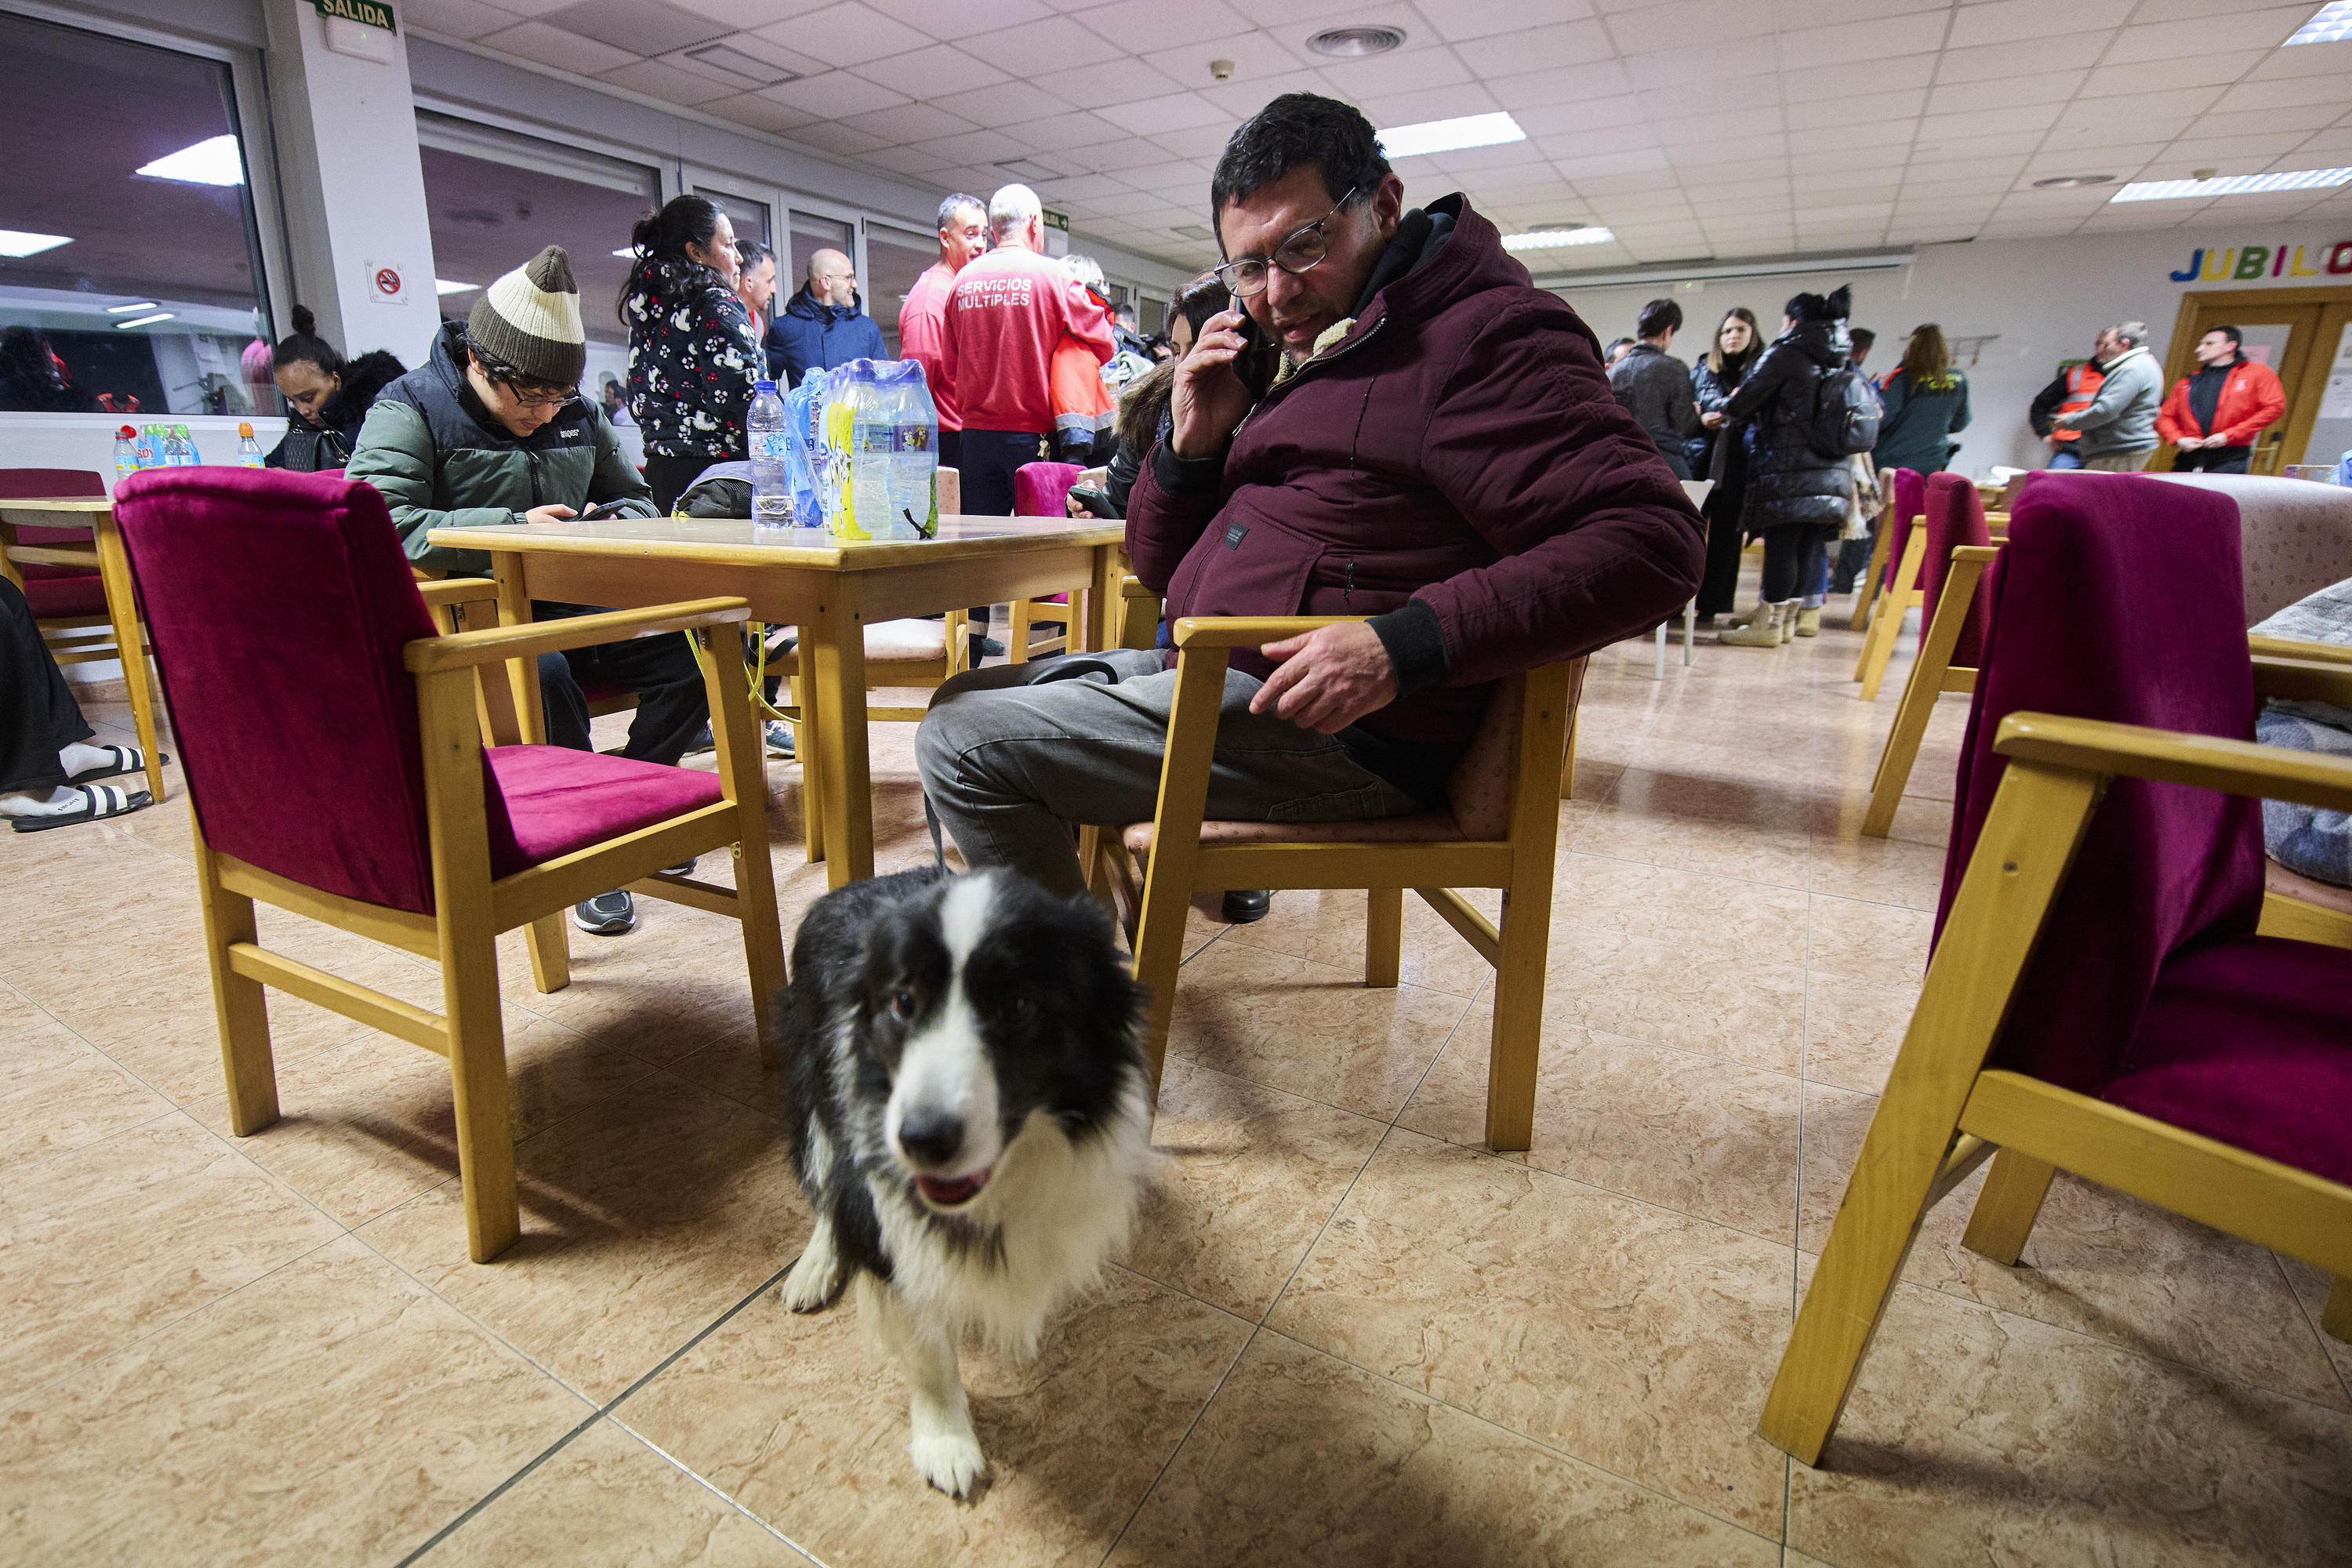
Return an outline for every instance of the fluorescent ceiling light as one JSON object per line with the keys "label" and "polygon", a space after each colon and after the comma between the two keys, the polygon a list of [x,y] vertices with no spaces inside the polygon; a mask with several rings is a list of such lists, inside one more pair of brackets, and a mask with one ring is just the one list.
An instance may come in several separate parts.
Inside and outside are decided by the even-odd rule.
{"label": "fluorescent ceiling light", "polygon": [[436,278],[435,281],[436,296],[445,296],[478,289],[480,286],[464,282],[444,279]]}
{"label": "fluorescent ceiling light", "polygon": [[1590,288],[1659,284],[1696,279],[1725,279],[1829,272],[1856,272],[1890,269],[1909,265],[1915,258],[1907,252],[1880,253],[1874,255],[1827,257],[1671,266],[1600,272],[1577,272],[1536,276],[1536,286],[1554,291]]}
{"label": "fluorescent ceiling light", "polygon": [[1503,236],[1501,243],[1507,251],[1539,250],[1610,242],[1614,238],[1612,231],[1606,226],[1589,226],[1563,230],[1540,230]]}
{"label": "fluorescent ceiling light", "polygon": [[175,314],[172,312],[160,312],[154,314],[138,317],[115,323],[115,330],[127,330],[173,319]]}
{"label": "fluorescent ceiling light", "polygon": [[107,308],[107,313],[119,315],[136,311],[152,310],[157,307],[158,302],[151,300],[123,304]]}
{"label": "fluorescent ceiling light", "polygon": [[2210,197],[2236,194],[2258,194],[2337,186],[2352,182],[2352,168],[2336,168],[2224,177],[2126,184],[2111,199],[2111,203]]}
{"label": "fluorescent ceiling light", "polygon": [[2286,47],[2344,40],[2352,37],[2352,0],[2331,0],[2310,17],[2296,33],[2285,41]]}
{"label": "fluorescent ceiling light", "polygon": [[1377,134],[1383,153],[1391,159],[1526,141],[1526,133],[1509,113],[1500,111],[1412,124],[1380,131]]}
{"label": "fluorescent ceiling light", "polygon": [[241,186],[245,180],[241,152],[236,135],[225,132],[150,163],[136,170],[137,174],[181,182],[223,186]]}
{"label": "fluorescent ceiling light", "polygon": [[0,229],[0,256],[20,258],[37,254],[73,242],[69,237]]}

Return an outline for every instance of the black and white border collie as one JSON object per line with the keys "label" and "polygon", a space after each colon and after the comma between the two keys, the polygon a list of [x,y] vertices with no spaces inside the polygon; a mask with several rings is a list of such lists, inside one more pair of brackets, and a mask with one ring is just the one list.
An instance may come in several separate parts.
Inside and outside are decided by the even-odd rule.
{"label": "black and white border collie", "polygon": [[824,1310],[853,1278],[868,1346],[897,1360],[910,1388],[911,1456],[920,1475],[950,1496],[964,1497],[985,1468],[958,1369],[957,1341],[968,1331],[1024,1360],[1034,1354],[1046,1318],[1097,1279],[1105,1261],[1126,1244],[1150,1163],[1151,1095],[1139,1041],[1143,994],[1118,954],[1108,917],[1087,897],[1059,900],[1026,879],[1000,869],[957,876],[937,868],[856,882],[820,898],[801,924],[782,1016],[795,1172],[814,1209],[814,1229],[781,1289],[785,1305],[801,1313]]}

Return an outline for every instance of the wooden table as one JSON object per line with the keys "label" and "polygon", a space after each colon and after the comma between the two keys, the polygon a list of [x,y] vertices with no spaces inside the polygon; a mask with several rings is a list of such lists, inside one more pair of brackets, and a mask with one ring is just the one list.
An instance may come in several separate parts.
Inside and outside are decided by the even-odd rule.
{"label": "wooden table", "polygon": [[[937,540],[856,542],[815,530],[766,530],[756,543],[750,521],[670,517],[434,530],[428,539],[438,547],[489,552],[499,587],[501,620],[529,620],[531,599],[625,609],[719,595],[744,597],[757,620],[798,627],[808,717],[802,726],[803,762],[814,790],[831,886],[873,875],[873,837],[864,627],[880,621],[940,614],[950,608],[1071,592],[1087,595],[1075,626],[1078,647],[1115,647],[1121,598],[1123,523],[943,516]],[[514,669],[519,722],[526,741],[544,737],[535,665]]]}
{"label": "wooden table", "polygon": [[[154,719],[153,683],[142,629],[139,621],[135,589],[109,498],[82,496],[0,500],[0,573],[21,588],[20,563],[95,568],[101,579],[115,656],[121,663],[150,792],[158,803],[165,795]],[[91,531],[90,547],[20,544],[16,529],[23,526]],[[61,664],[109,658],[102,642],[94,647],[52,651]]]}

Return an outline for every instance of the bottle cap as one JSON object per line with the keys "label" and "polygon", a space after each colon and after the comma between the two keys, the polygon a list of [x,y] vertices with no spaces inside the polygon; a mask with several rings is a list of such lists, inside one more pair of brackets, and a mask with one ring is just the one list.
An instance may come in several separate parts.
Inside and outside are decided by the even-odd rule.
{"label": "bottle cap", "polygon": [[766,394],[772,394],[777,391],[775,383],[771,379],[755,379],[754,387],[754,395]]}
{"label": "bottle cap", "polygon": [[118,438],[131,438],[135,439],[137,432],[132,426],[125,425],[120,427],[118,434]]}
{"label": "bottle cap", "polygon": [[248,422],[240,422],[238,428],[238,433],[241,438],[252,438],[255,433],[252,425]]}

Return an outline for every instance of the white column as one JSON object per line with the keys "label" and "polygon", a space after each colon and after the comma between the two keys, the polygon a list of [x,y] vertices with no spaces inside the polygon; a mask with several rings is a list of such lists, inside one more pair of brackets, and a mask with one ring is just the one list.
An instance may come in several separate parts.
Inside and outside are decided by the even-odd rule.
{"label": "white column", "polygon": [[315,311],[320,333],[348,354],[389,348],[411,367],[424,363],[440,320],[404,36],[347,19],[323,19],[310,0],[268,0],[268,71],[278,163],[294,272],[294,298]]}

